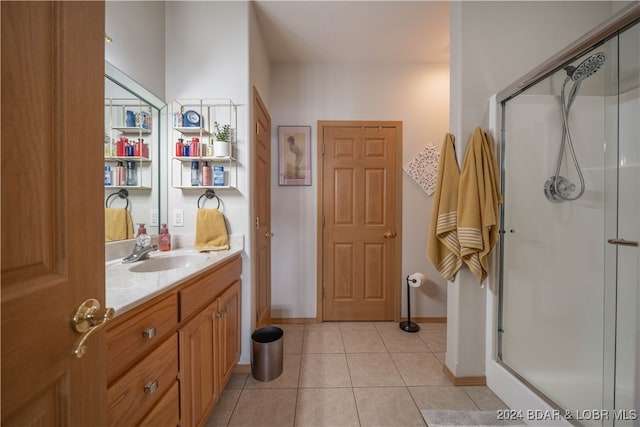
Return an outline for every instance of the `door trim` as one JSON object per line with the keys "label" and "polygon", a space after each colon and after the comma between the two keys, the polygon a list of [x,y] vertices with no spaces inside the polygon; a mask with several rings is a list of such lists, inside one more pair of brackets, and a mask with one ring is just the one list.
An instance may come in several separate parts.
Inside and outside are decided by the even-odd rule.
{"label": "door trim", "polygon": [[397,140],[396,149],[396,177],[395,210],[397,238],[393,239],[395,245],[394,276],[398,278],[394,289],[393,314],[395,323],[400,321],[401,307],[402,275],[402,193],[402,155],[403,151],[402,128],[402,121],[326,121],[318,120],[317,125],[317,156],[318,160],[317,167],[318,171],[317,206],[317,289],[316,322],[323,322],[323,242],[323,213],[324,209],[323,200],[324,187],[323,183],[324,177],[323,136],[325,127],[395,127]]}

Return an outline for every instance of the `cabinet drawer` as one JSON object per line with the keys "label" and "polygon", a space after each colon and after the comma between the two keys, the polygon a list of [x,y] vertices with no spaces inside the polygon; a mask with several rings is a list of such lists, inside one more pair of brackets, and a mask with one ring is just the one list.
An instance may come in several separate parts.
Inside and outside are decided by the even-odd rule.
{"label": "cabinet drawer", "polygon": [[160,399],[158,403],[147,415],[137,427],[157,427],[161,426],[174,427],[179,424],[179,392],[178,381],[175,381],[167,393]]}
{"label": "cabinet drawer", "polygon": [[107,329],[107,368],[109,384],[122,374],[126,368],[175,330],[178,318],[177,312],[178,306],[176,293],[155,303],[147,308],[136,312],[131,316],[124,315],[122,319],[116,318],[115,323]]}
{"label": "cabinet drawer", "polygon": [[178,366],[177,334],[174,334],[134,366],[107,390],[108,411],[107,418],[109,426],[118,426],[135,425],[163,396],[176,382]]}
{"label": "cabinet drawer", "polygon": [[242,264],[240,256],[214,269],[211,273],[206,275],[202,278],[198,279],[180,291],[180,320],[182,321],[192,315],[199,309],[203,307],[220,294],[230,285],[236,280],[241,277],[242,269]]}

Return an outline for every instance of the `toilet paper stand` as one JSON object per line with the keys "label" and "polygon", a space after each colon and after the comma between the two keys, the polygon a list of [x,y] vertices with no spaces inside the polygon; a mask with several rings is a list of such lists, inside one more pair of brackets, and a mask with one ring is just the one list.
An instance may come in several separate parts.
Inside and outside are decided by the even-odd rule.
{"label": "toilet paper stand", "polygon": [[412,287],[420,287],[424,278],[424,276],[420,273],[414,273],[406,277],[407,289],[407,306],[408,320],[399,322],[399,328],[407,332],[418,332],[420,329],[419,325],[411,321],[411,312],[410,289]]}

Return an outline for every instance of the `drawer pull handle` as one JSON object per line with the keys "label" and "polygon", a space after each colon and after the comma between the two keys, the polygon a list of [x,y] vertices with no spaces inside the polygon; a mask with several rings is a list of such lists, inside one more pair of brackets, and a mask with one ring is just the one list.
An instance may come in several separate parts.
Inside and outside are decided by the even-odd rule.
{"label": "drawer pull handle", "polygon": [[156,335],[157,331],[156,327],[146,328],[142,333],[143,337],[147,339],[151,339]]}
{"label": "drawer pull handle", "polygon": [[152,394],[157,390],[159,385],[158,380],[156,380],[154,381],[149,383],[144,386],[144,393],[147,394]]}

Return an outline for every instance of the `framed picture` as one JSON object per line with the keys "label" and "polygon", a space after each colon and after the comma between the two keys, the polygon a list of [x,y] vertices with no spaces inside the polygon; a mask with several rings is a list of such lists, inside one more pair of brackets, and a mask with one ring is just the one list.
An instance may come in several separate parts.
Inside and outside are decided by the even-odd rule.
{"label": "framed picture", "polygon": [[279,168],[279,185],[311,185],[311,126],[278,126],[278,146]]}

